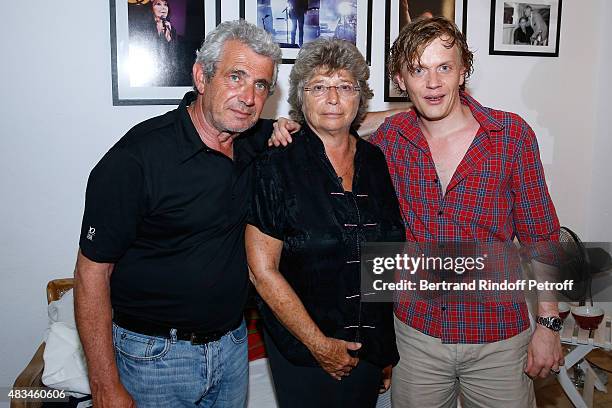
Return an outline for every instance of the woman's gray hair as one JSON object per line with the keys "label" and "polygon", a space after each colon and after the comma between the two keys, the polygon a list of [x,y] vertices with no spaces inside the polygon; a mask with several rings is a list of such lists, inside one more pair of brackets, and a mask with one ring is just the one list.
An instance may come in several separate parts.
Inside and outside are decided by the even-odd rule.
{"label": "woman's gray hair", "polygon": [[302,111],[304,87],[313,76],[320,73],[332,74],[341,70],[345,70],[351,73],[360,88],[360,100],[358,112],[351,126],[357,127],[362,121],[367,109],[369,99],[373,98],[373,93],[367,82],[370,75],[369,68],[363,56],[355,45],[347,41],[333,38],[320,38],[304,45],[299,52],[289,78],[290,86],[288,100],[290,107],[290,117],[301,124],[304,120],[304,115]]}
{"label": "woman's gray hair", "polygon": [[274,73],[270,86],[269,95],[273,93],[276,84],[278,73],[278,67],[282,60],[282,53],[280,47],[273,40],[272,36],[264,30],[243,20],[221,22],[217,27],[206,36],[201,46],[196,52],[196,56],[195,63],[199,63],[203,66],[206,79],[209,82],[216,73],[217,63],[220,59],[223,48],[226,42],[232,40],[236,40],[246,45],[257,54],[271,58],[275,64]]}

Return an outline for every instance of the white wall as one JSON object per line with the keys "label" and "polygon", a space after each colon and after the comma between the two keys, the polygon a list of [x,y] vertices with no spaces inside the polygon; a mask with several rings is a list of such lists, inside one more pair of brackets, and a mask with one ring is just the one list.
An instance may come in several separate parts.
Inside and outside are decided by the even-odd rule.
{"label": "white wall", "polygon": [[[590,178],[591,182],[591,190],[588,201],[588,231],[589,239],[596,241],[612,241],[612,190],[610,178],[612,174],[612,103],[610,99],[612,95],[612,45],[608,42],[602,42],[603,46],[599,48],[599,60],[595,60],[597,72],[596,79],[597,94],[595,114],[598,126],[593,139],[592,174]],[[605,39],[608,35],[609,19],[612,15],[612,1],[603,1],[600,17],[599,32],[598,38]],[[575,119],[581,121],[580,117]]]}
{"label": "white wall", "polygon": [[[2,228],[0,239],[0,297],[2,304],[0,311],[0,387],[11,384],[39,344],[46,322],[44,287],[48,280],[72,275],[82,213],[84,188],[89,171],[105,151],[135,123],[170,109],[166,106],[113,107],[111,93],[108,1],[65,0],[61,2],[33,2],[13,1],[3,4],[4,28],[0,41],[3,58],[0,73],[2,79],[0,173]],[[468,39],[476,54],[476,71],[469,89],[483,104],[517,112],[534,127],[541,143],[549,183],[562,223],[570,226],[587,239],[611,239],[610,206],[612,195],[609,185],[612,117],[608,97],[612,91],[609,69],[612,62],[612,52],[603,27],[612,17],[612,7],[607,0],[564,0],[560,58],[488,56],[490,0],[470,0],[468,8]],[[373,109],[385,109],[382,95],[384,27],[384,1],[374,0],[373,64],[371,85],[378,91],[371,105]],[[267,116],[287,113],[283,86],[265,111]],[[237,2],[224,1],[223,19],[237,17]],[[284,65],[281,70],[281,85],[290,68]]]}
{"label": "white wall", "polygon": [[[489,1],[469,1],[468,24],[468,40],[476,52],[476,70],[471,89],[475,96],[487,105],[517,112],[535,129],[540,145],[548,182],[561,223],[569,226],[581,236],[587,237],[588,195],[592,184],[591,175],[592,169],[593,139],[597,129],[598,88],[596,78],[598,71],[598,56],[608,44],[602,40],[602,14],[604,1],[563,1],[559,58],[544,58],[488,55]],[[608,219],[608,226],[612,225]]]}
{"label": "white wall", "polygon": [[1,200],[0,269],[0,297],[2,304],[0,311],[0,387],[13,383],[15,377],[32,355],[40,342],[46,323],[45,285],[49,279],[72,276],[83,207],[83,194],[88,173],[99,158],[127,129],[137,122],[166,111],[168,107],[159,106],[139,107],[112,107],[110,70],[109,1],[88,1],[66,0],[62,2],[3,2],[4,33],[0,38],[3,61],[0,65],[0,75],[2,79],[0,171]]}

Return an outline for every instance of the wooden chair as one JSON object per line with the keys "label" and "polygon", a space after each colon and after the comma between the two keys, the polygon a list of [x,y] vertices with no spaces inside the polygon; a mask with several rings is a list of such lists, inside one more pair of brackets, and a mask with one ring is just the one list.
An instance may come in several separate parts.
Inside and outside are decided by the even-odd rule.
{"label": "wooden chair", "polygon": [[[40,346],[27,366],[19,375],[14,383],[13,387],[45,387],[41,379],[44,367],[43,355],[45,348],[44,341]],[[258,325],[260,318],[253,303],[247,307],[245,314],[249,331],[249,336],[248,340],[249,348],[249,360],[265,357],[265,352],[261,335]],[[48,282],[46,291],[48,303],[57,300],[66,292],[74,286],[74,278],[65,278],[63,279],[56,279]],[[43,403],[37,402],[25,402],[16,400],[12,400],[9,408],[40,408]]]}
{"label": "wooden chair", "polygon": [[[39,347],[31,360],[25,368],[19,375],[15,381],[13,386],[14,388],[29,387],[44,387],[41,379],[44,367],[43,355],[45,347],[44,341]],[[65,278],[63,279],[56,279],[48,282],[46,290],[47,298],[48,303],[59,299],[62,295],[73,287],[74,283],[73,278]],[[10,408],[38,408],[42,406],[42,402],[24,402],[20,400],[12,400],[10,404]]]}

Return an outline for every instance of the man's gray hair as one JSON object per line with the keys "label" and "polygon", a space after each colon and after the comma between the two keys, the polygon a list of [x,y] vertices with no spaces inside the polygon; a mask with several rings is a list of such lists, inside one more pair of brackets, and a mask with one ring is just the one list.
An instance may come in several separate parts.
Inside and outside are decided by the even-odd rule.
{"label": "man's gray hair", "polygon": [[289,78],[290,86],[288,100],[290,107],[290,115],[293,120],[301,123],[305,120],[302,110],[303,103],[304,87],[312,77],[319,73],[332,74],[341,70],[345,70],[351,73],[360,88],[360,100],[358,112],[352,124],[356,128],[362,121],[367,109],[369,99],[373,98],[373,93],[367,82],[370,75],[369,67],[360,51],[350,42],[343,40],[331,38],[320,38],[304,45],[299,52]]}
{"label": "man's gray hair", "polygon": [[269,95],[273,93],[276,84],[278,73],[278,67],[282,60],[282,53],[280,47],[273,40],[271,35],[264,30],[243,20],[221,22],[217,27],[206,36],[201,46],[196,52],[196,56],[195,63],[199,63],[203,66],[206,79],[209,82],[216,73],[217,64],[220,60],[224,45],[227,41],[236,40],[246,45],[257,54],[271,58],[275,64],[274,73],[270,86]]}

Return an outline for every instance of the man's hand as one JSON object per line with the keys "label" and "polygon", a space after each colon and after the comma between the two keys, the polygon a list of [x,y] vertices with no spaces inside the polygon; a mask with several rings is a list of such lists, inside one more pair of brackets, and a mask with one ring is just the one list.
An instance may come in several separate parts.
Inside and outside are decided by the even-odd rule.
{"label": "man's hand", "polygon": [[93,406],[97,408],[135,408],[136,406],[135,401],[120,382],[112,385],[98,386],[92,386],[92,392]]}
{"label": "man's hand", "polygon": [[382,372],[382,382],[381,387],[379,390],[379,394],[382,394],[386,392],[390,388],[391,384],[392,375],[392,371],[393,365],[389,365],[383,369]]}
{"label": "man's hand", "polygon": [[560,340],[560,334],[538,324],[534,332],[528,348],[527,364],[524,371],[529,377],[534,378],[538,377],[545,378],[552,372],[558,372],[560,366],[564,366],[564,357],[562,351]]}
{"label": "man's hand", "polygon": [[348,376],[351,370],[358,365],[359,359],[349,355],[347,350],[357,350],[362,347],[360,343],[350,342],[332,338],[326,337],[315,344],[309,349],[322,368],[336,380],[341,380],[343,376]]}
{"label": "man's hand", "polygon": [[291,134],[296,132],[301,129],[301,125],[297,122],[283,117],[279,117],[277,121],[273,125],[273,133],[268,142],[268,146],[272,147],[273,146],[277,147],[281,146],[286,146],[292,142]]}

